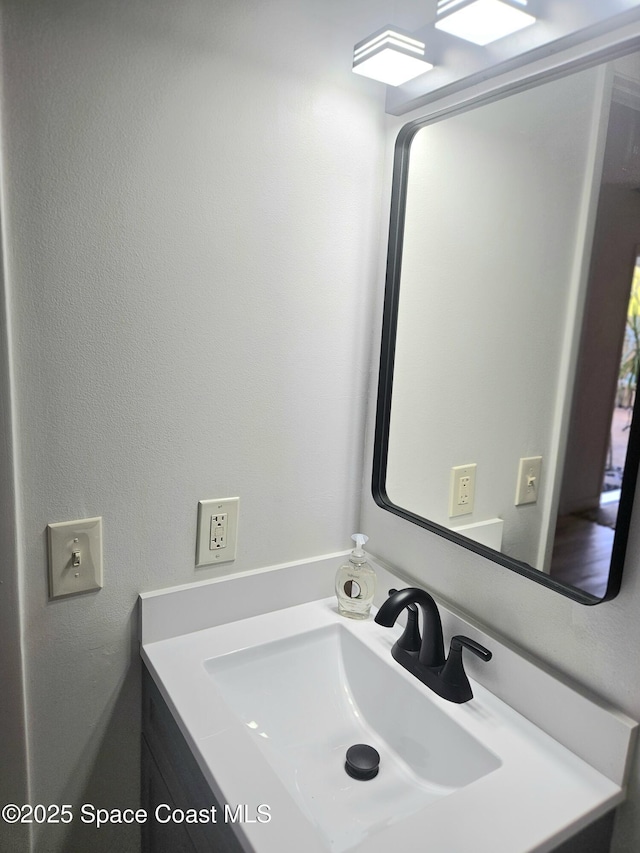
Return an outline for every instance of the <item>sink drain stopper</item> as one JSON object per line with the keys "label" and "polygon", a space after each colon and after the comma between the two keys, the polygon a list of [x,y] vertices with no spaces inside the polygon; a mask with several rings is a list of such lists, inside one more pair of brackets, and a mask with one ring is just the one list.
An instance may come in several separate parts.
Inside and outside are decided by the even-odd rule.
{"label": "sink drain stopper", "polygon": [[380,756],[376,749],[366,744],[354,744],[347,750],[346,755],[345,769],[348,775],[355,779],[362,780],[368,780],[374,778],[378,773],[380,760]]}

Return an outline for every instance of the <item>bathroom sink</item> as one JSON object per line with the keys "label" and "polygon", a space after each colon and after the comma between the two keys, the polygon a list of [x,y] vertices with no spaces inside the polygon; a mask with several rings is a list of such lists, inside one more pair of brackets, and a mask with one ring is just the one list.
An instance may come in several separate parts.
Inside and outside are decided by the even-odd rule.
{"label": "bathroom sink", "polygon": [[[331,850],[344,852],[371,834],[468,785],[498,768],[502,762],[441,709],[417,680],[406,677],[391,657],[381,658],[344,625],[336,624],[205,661],[205,667],[230,709],[240,719],[295,801],[321,832]],[[380,755],[379,773],[370,780],[352,779],[345,771],[345,753],[350,746],[361,743],[373,746]]]}
{"label": "bathroom sink", "polygon": [[[403,629],[340,617],[335,598],[312,598],[309,589],[332,587],[336,561],[327,559],[259,574],[147,594],[144,601],[141,655],[217,803],[229,807],[236,842],[247,853],[387,853],[391,850],[428,849],[438,853],[548,853],[615,807],[624,797],[625,767],[637,724],[597,705],[441,606],[446,641],[454,634],[471,636],[494,652],[490,663],[466,661],[474,698],[459,705],[438,696],[392,659],[391,648]],[[372,779],[355,779],[345,772],[346,751],[354,744],[367,744],[380,754],[379,772]],[[376,567],[381,589],[398,588],[403,582],[380,566]]]}

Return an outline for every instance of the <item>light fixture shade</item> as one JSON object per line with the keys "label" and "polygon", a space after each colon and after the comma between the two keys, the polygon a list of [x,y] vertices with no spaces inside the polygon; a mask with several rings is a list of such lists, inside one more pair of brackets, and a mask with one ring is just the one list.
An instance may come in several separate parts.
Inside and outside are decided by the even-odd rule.
{"label": "light fixture shade", "polygon": [[424,59],[425,44],[407,33],[392,27],[386,27],[355,45],[352,71],[393,86],[398,86],[432,69],[433,65]]}
{"label": "light fixture shade", "polygon": [[527,0],[438,0],[436,28],[468,41],[483,46],[535,23],[535,17],[525,11]]}

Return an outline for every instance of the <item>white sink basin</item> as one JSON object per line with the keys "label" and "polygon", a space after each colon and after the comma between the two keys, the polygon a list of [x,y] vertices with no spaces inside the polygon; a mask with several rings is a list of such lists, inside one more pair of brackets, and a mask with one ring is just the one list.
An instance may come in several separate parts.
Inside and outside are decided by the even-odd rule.
{"label": "white sink basin", "polygon": [[[487,665],[472,658],[467,664],[475,698],[458,706],[434,694],[394,661],[390,649],[402,630],[339,617],[334,597],[294,601],[312,588],[332,588],[335,558],[268,572],[148,594],[143,601],[143,657],[218,802],[230,805],[233,814],[241,803],[246,819],[232,827],[242,849],[256,853],[388,853],[392,850],[428,849],[436,853],[547,853],[622,801],[626,762],[636,725],[622,715],[603,709],[441,606],[446,641],[454,634],[468,634],[492,650],[493,658]],[[354,743],[368,743],[381,754],[378,776],[366,781],[352,779],[344,770],[346,749]],[[398,587],[404,582],[377,566],[380,588]],[[501,690],[513,696],[521,714],[495,694]],[[472,676],[478,672],[498,689],[491,693]],[[256,819],[266,805],[270,821]]]}
{"label": "white sink basin", "polygon": [[[205,666],[227,704],[248,729],[260,750],[294,799],[319,830],[331,850],[343,852],[382,828],[401,820],[429,804],[477,780],[500,766],[500,760],[433,703],[420,685],[405,678],[389,654],[387,663],[344,627],[338,624],[205,661]],[[379,775],[366,781],[352,779],[345,771],[346,749],[357,743],[371,744],[380,754]]]}

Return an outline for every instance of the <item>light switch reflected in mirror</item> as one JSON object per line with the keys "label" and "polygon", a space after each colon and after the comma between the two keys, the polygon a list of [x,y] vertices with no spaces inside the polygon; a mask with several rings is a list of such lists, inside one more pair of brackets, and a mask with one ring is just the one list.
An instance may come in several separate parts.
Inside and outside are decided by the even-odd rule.
{"label": "light switch reflected in mirror", "polygon": [[[638,254],[640,243],[640,60],[638,54],[628,54],[434,120],[412,122],[401,131],[396,150],[373,482],[374,497],[381,506],[588,605],[614,596],[619,588],[638,465],[638,424],[633,418],[640,351]],[[452,471],[475,465],[473,499],[467,510],[466,479],[453,486]]]}

